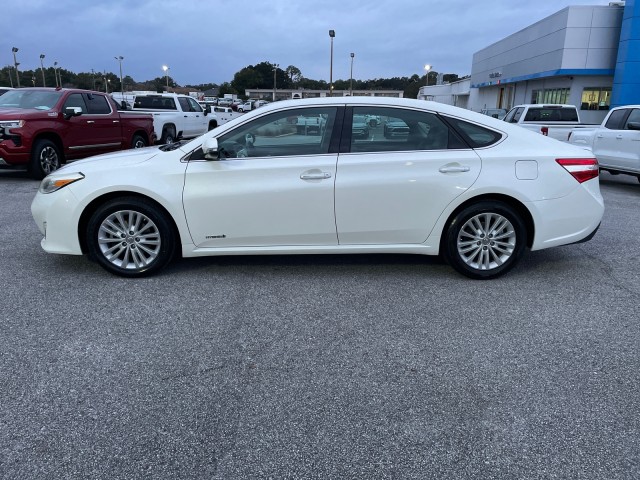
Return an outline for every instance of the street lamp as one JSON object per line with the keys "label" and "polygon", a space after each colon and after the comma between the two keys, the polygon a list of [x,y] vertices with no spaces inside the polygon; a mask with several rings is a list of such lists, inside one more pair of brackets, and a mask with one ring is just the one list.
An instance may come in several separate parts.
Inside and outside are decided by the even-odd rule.
{"label": "street lamp", "polygon": [[44,54],[40,54],[41,69],[42,73],[43,87],[46,87],[45,76],[44,68],[43,64],[43,60],[45,57],[45,55]]}
{"label": "street lamp", "polygon": [[329,96],[333,96],[333,85],[332,78],[333,56],[333,40],[335,36],[335,31],[333,30],[329,30],[329,34],[331,41],[331,45],[330,66],[330,81]]}
{"label": "street lamp", "polygon": [[350,52],[351,61],[350,80],[350,96],[353,96],[353,63],[355,54],[352,52],[351,54]]}
{"label": "street lamp", "polygon": [[119,61],[120,71],[121,92],[123,95],[123,83],[122,64],[122,60],[125,58],[122,56],[116,56],[115,59]]}
{"label": "street lamp", "polygon": [[429,64],[425,64],[424,69],[425,69],[427,78],[426,79],[426,86],[430,85],[429,84],[429,73],[431,69],[432,71],[433,66]]}
{"label": "street lamp", "polygon": [[21,87],[20,82],[18,66],[19,66],[19,62],[17,62],[16,55],[16,53],[20,50],[16,47],[12,47],[13,56],[14,58],[14,62],[16,73],[17,85],[19,89]]}
{"label": "street lamp", "polygon": [[163,65],[162,68],[164,70],[166,78],[166,83],[167,89],[168,91],[169,83],[168,76],[168,72],[170,68],[166,65]]}
{"label": "street lamp", "polygon": [[275,64],[273,65],[274,73],[274,83],[273,100],[275,103],[276,99],[276,75],[279,64]]}

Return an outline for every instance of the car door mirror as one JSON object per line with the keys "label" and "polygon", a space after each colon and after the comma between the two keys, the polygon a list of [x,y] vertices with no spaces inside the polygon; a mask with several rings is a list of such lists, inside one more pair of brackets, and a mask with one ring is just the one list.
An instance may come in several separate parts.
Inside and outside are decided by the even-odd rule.
{"label": "car door mirror", "polygon": [[217,138],[213,137],[208,137],[204,142],[202,146],[203,154],[204,152],[204,157],[208,160],[219,160],[219,155]]}
{"label": "car door mirror", "polygon": [[74,116],[79,116],[83,113],[81,107],[66,107],[64,110],[64,116],[66,120],[67,120]]}

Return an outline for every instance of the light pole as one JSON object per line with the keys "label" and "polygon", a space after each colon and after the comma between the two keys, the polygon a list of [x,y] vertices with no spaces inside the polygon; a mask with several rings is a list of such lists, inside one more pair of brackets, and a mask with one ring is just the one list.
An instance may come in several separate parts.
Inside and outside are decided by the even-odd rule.
{"label": "light pole", "polygon": [[274,71],[274,84],[273,99],[274,103],[276,100],[276,89],[277,91],[276,84],[276,75],[279,64],[275,64],[273,65]]}
{"label": "light pole", "polygon": [[333,86],[332,78],[333,56],[333,40],[335,36],[335,31],[333,30],[329,30],[329,35],[331,40],[330,65],[330,81],[329,96],[333,96]]}
{"label": "light pole", "polygon": [[56,89],[59,85],[60,86],[58,82],[58,67],[57,69],[58,62],[56,61],[54,61],[54,76],[56,85]]}
{"label": "light pole", "polygon": [[119,61],[120,71],[121,93],[123,94],[123,83],[122,64],[122,60],[125,58],[122,56],[116,56],[115,59]]}
{"label": "light pole", "polygon": [[424,69],[426,72],[426,77],[427,75],[426,82],[426,86],[429,86],[429,72],[432,70],[433,66],[429,64],[425,64]]}
{"label": "light pole", "polygon": [[12,89],[14,87],[12,74],[11,69],[15,68],[11,65],[8,65],[8,74],[10,81],[10,85]]}
{"label": "light pole", "polygon": [[350,52],[351,61],[350,80],[350,96],[353,96],[353,63],[355,54],[352,52],[351,54]]}
{"label": "light pole", "polygon": [[13,56],[14,58],[14,62],[16,73],[17,85],[19,89],[21,87],[20,82],[18,66],[19,66],[19,62],[17,62],[16,53],[20,50],[16,47],[12,47]]}
{"label": "light pole", "polygon": [[166,78],[166,82],[167,90],[168,92],[169,83],[168,76],[168,72],[170,68],[169,66],[165,65],[163,65],[162,68],[164,70]]}
{"label": "light pole", "polygon": [[45,76],[44,68],[43,64],[43,60],[45,57],[45,55],[44,54],[40,54],[41,69],[42,73],[43,87],[46,87]]}
{"label": "light pole", "polygon": [[96,89],[96,83],[95,72],[93,68],[90,70],[92,71],[93,89],[94,91],[98,91]]}

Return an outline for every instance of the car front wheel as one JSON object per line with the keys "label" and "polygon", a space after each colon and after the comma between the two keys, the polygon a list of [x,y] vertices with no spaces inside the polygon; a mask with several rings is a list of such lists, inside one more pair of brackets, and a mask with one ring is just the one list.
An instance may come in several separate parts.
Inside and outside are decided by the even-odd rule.
{"label": "car front wheel", "polygon": [[41,179],[61,167],[61,156],[59,148],[53,141],[46,139],[41,139],[36,141],[33,147],[28,170],[31,175],[37,179]]}
{"label": "car front wheel", "polygon": [[501,202],[485,201],[468,207],[459,212],[450,222],[443,238],[443,253],[446,261],[458,272],[473,279],[488,279],[497,277],[505,273],[514,267],[524,252],[526,240],[526,227],[519,214],[510,206]]}
{"label": "car front wheel", "polygon": [[173,258],[176,247],[174,231],[164,212],[147,200],[131,197],[111,200],[99,207],[89,220],[87,231],[87,243],[90,256],[109,272],[126,277],[139,277],[149,275],[160,270]]}

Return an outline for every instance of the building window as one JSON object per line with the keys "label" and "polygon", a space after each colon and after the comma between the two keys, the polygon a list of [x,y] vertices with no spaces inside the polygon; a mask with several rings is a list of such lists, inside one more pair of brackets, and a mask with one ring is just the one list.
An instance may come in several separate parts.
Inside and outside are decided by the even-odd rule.
{"label": "building window", "polygon": [[611,87],[588,87],[583,90],[581,101],[581,110],[607,110],[610,108],[611,94]]}
{"label": "building window", "polygon": [[557,89],[534,90],[532,91],[531,104],[567,104],[569,99],[570,92],[570,88],[555,88]]}

